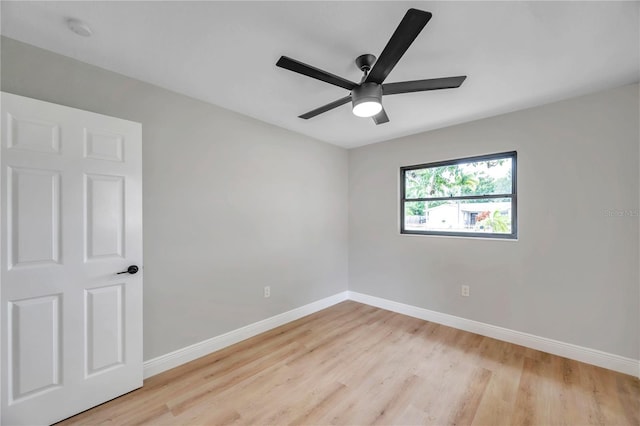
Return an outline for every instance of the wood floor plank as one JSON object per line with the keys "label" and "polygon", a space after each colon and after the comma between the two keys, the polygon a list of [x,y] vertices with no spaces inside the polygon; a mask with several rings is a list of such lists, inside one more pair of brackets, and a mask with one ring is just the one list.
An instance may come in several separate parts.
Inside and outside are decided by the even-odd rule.
{"label": "wood floor plank", "polygon": [[272,330],[146,380],[142,388],[63,421],[61,425],[262,425],[391,424],[414,425],[507,425],[640,425],[640,382],[637,378],[485,337],[353,302],[347,301]]}
{"label": "wood floor plank", "polygon": [[456,408],[451,417],[449,423],[459,425],[471,425],[477,413],[480,402],[485,393],[488,384],[492,376],[492,372],[483,368],[477,368],[473,373],[469,381],[466,385],[466,390],[462,397],[457,401]]}

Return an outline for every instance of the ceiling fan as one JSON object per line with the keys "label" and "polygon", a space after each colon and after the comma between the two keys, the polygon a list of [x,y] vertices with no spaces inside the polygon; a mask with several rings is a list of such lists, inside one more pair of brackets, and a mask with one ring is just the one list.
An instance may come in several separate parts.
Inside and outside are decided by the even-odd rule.
{"label": "ceiling fan", "polygon": [[459,87],[467,77],[462,76],[417,80],[382,84],[389,74],[432,16],[430,12],[413,9],[409,9],[405,15],[377,60],[373,54],[364,54],[355,59],[356,65],[364,74],[359,84],[285,56],[281,56],[276,65],[283,68],[341,87],[351,91],[349,95],[301,115],[298,118],[308,119],[352,101],[354,114],[361,117],[372,117],[375,124],[379,125],[390,121],[382,105],[381,96],[395,94],[435,90]]}

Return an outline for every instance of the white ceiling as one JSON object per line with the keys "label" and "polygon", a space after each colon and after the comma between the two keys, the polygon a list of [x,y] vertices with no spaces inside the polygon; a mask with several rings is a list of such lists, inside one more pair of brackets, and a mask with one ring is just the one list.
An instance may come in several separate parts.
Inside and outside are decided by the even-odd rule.
{"label": "white ceiling", "polygon": [[[177,2],[161,1],[129,2],[99,1],[62,2],[56,1],[34,2],[1,1],[3,35],[184,94],[330,143],[349,148],[503,113],[638,81],[640,74],[640,2],[417,2],[306,2]],[[377,126],[370,119],[354,117],[348,104],[309,120],[301,120],[296,116],[349,94],[346,90],[274,66],[282,54],[358,82],[361,74],[352,62],[359,54],[372,53],[377,57],[409,7],[431,11],[434,16],[386,80],[390,82],[460,75],[469,76],[459,89],[387,96],[382,99],[391,122]],[[83,39],[66,28],[65,19],[71,17],[86,21],[93,30],[93,37]]]}

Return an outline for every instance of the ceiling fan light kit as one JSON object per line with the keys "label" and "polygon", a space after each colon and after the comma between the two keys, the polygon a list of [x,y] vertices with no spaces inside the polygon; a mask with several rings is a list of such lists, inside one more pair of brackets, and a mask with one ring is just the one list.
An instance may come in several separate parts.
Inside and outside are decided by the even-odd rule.
{"label": "ceiling fan light kit", "polygon": [[298,116],[303,119],[308,119],[350,102],[352,102],[352,111],[354,115],[361,117],[371,117],[376,125],[386,123],[389,119],[382,105],[382,96],[387,95],[453,88],[458,88],[467,77],[463,76],[419,80],[382,84],[388,75],[431,18],[432,13],[415,9],[409,9],[393,34],[377,60],[374,55],[368,54],[360,55],[355,61],[356,65],[364,74],[359,84],[285,56],[281,57],[276,64],[279,67],[317,79],[321,81],[350,90],[350,95]]}
{"label": "ceiling fan light kit", "polygon": [[352,107],[353,114],[359,117],[371,117],[379,113],[382,109],[381,96],[382,98],[382,88],[379,84],[373,83],[363,83],[352,90],[351,94],[353,109]]}

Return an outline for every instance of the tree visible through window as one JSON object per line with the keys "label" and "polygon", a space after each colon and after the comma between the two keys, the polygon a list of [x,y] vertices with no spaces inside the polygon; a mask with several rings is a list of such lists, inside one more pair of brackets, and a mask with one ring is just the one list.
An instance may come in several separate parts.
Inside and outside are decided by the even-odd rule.
{"label": "tree visible through window", "polygon": [[401,233],[420,234],[487,237],[494,238],[517,238],[516,152],[509,152],[405,167],[401,168]]}

